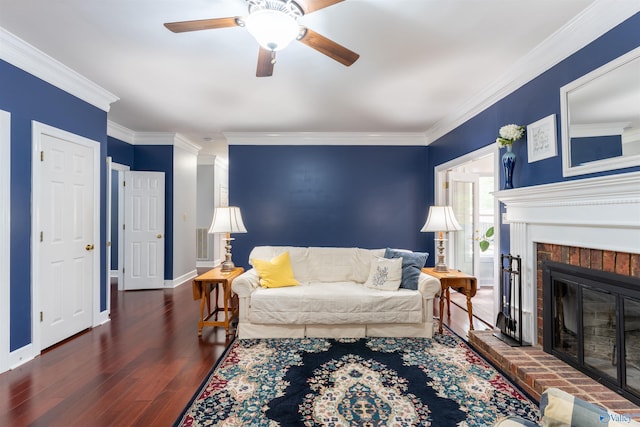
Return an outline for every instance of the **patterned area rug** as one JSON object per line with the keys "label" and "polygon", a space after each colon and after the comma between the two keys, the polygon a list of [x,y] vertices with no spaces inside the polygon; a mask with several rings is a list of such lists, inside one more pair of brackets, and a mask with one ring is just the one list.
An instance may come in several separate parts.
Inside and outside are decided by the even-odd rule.
{"label": "patterned area rug", "polygon": [[533,420],[538,420],[537,406],[524,396],[499,373],[457,337],[448,332],[432,339],[408,338],[324,339],[271,339],[234,341],[174,426],[432,426],[492,426],[498,418],[508,415],[517,415]]}

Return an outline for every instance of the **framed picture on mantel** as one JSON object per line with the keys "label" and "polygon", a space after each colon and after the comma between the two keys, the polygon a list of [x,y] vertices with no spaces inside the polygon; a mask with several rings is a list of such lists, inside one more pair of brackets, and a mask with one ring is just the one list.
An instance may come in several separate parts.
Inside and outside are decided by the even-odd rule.
{"label": "framed picture on mantel", "polygon": [[527,126],[526,130],[527,138],[528,162],[530,163],[548,158],[557,156],[556,120],[556,115],[552,114]]}

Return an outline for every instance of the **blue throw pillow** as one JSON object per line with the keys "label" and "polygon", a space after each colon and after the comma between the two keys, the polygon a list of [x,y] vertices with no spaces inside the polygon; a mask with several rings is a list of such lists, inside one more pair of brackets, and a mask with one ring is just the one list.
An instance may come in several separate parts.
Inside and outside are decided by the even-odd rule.
{"label": "blue throw pillow", "polygon": [[386,248],[384,256],[386,258],[402,258],[402,280],[400,286],[402,288],[414,290],[418,290],[418,283],[421,270],[425,265],[428,257],[428,253],[410,252],[412,251]]}

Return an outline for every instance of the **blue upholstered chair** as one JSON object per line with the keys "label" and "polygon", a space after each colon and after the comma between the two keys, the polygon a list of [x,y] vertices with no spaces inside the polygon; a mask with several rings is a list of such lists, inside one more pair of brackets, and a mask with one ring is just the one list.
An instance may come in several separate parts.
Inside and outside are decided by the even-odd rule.
{"label": "blue upholstered chair", "polygon": [[[514,416],[505,417],[496,423],[494,427],[538,426],[559,427],[563,426],[580,427],[598,427],[631,426],[640,427],[640,423],[635,422],[630,416],[611,412],[603,408],[575,397],[570,394],[556,388],[549,388],[542,393],[540,401],[540,411],[541,417],[540,424]],[[640,417],[640,413],[633,415]]]}

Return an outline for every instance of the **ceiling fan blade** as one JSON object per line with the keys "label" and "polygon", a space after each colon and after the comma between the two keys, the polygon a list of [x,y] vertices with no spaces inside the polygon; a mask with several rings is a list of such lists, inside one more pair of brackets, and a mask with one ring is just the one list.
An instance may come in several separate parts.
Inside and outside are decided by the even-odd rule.
{"label": "ceiling fan blade", "polygon": [[325,37],[307,28],[304,36],[299,41],[341,63],[346,66],[350,66],[359,58],[359,54],[352,51]]}
{"label": "ceiling fan blade", "polygon": [[171,31],[175,33],[204,30],[238,26],[237,17],[227,17],[225,18],[218,18],[198,20],[174,22],[170,23],[165,23],[164,26]]}
{"label": "ceiling fan blade", "polygon": [[258,62],[257,66],[256,77],[267,77],[272,76],[274,67],[274,58],[271,51],[260,47],[258,58]]}
{"label": "ceiling fan blade", "polygon": [[341,2],[345,0],[302,0],[297,2],[303,10],[306,15],[313,12],[333,5]]}

